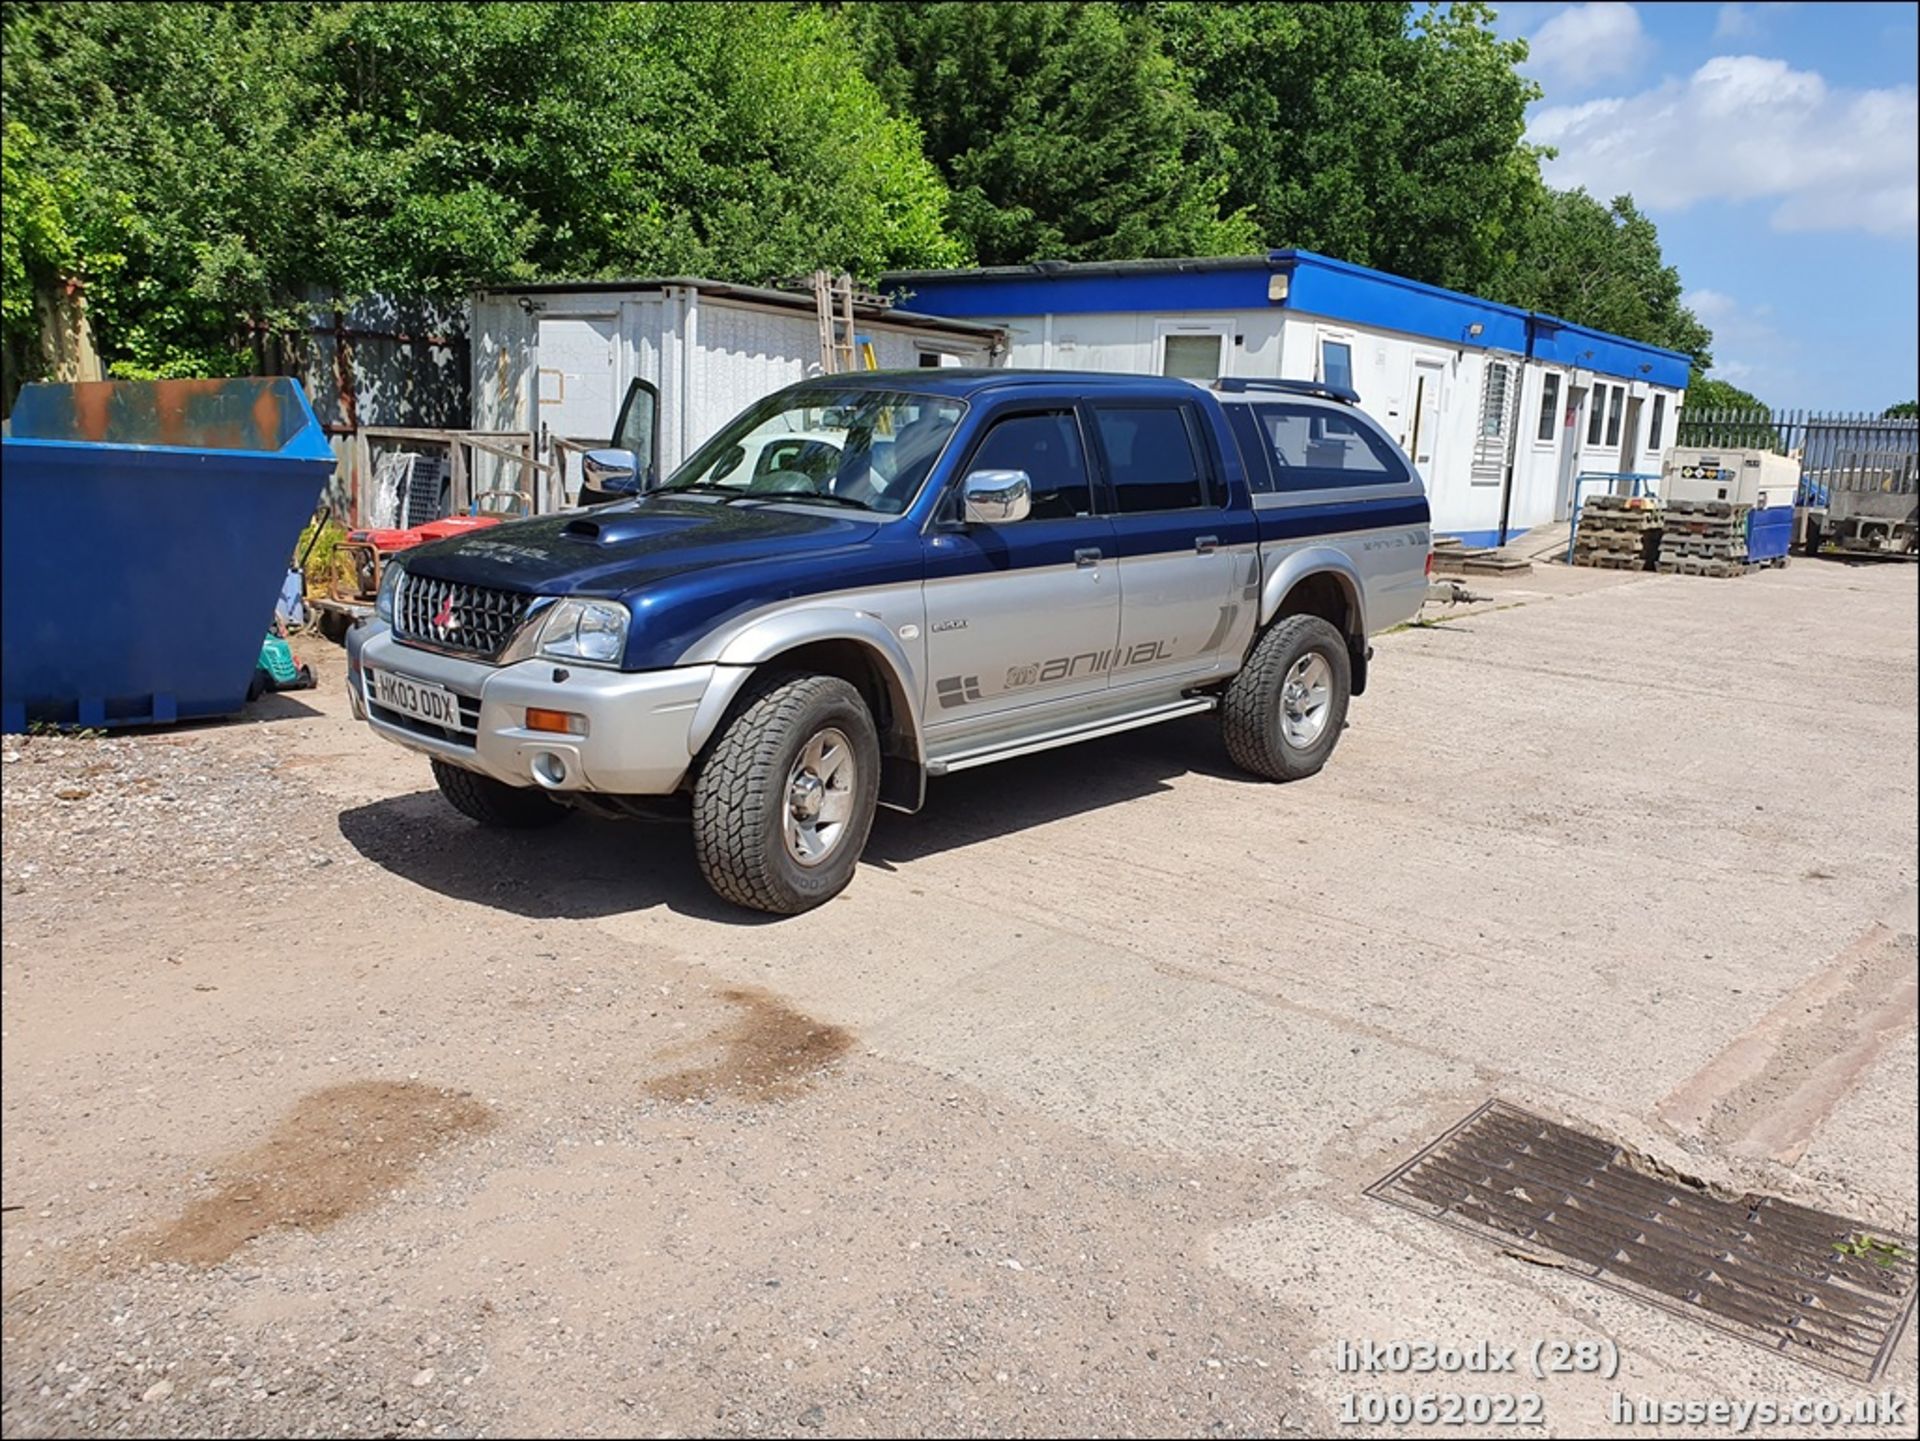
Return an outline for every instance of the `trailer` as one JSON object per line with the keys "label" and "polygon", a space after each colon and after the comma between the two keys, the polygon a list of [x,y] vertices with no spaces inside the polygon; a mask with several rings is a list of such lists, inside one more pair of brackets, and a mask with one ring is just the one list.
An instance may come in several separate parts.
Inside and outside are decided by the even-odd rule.
{"label": "trailer", "polygon": [[1910,559],[1920,556],[1920,453],[1890,449],[1839,451],[1836,466],[1808,472],[1808,491],[1822,503],[1809,512],[1805,544],[1808,555],[1830,546],[1840,553],[1889,556]]}

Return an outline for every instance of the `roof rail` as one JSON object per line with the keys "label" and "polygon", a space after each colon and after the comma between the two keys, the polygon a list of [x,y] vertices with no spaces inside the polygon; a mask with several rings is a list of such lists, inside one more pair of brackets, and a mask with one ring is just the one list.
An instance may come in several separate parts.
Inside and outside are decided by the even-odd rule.
{"label": "roof rail", "polygon": [[1361,402],[1358,393],[1350,387],[1318,381],[1240,377],[1221,377],[1214,382],[1215,388],[1223,392],[1236,393],[1251,391],[1270,391],[1329,399],[1356,406]]}

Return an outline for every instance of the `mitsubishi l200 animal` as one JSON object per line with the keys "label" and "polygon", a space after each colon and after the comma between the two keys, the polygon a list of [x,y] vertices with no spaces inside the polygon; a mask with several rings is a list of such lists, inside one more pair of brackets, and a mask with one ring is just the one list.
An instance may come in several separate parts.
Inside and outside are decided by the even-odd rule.
{"label": "mitsubishi l200 animal", "polygon": [[[381,736],[430,757],[436,783],[454,807],[485,826],[542,827],[576,808],[606,815],[689,813],[700,869],[721,897],[764,911],[793,914],[828,900],[851,881],[877,805],[918,810],[930,777],[1214,709],[1233,760],[1256,776],[1281,782],[1312,775],[1328,761],[1369,669],[1368,635],[1413,618],[1426,594],[1431,548],[1428,502],[1414,467],[1348,391],[1306,383],[991,370],[836,375],[803,382],[757,402],[654,489],[611,504],[506,524],[405,552],[386,569],[375,618],[349,633],[351,703]],[[601,492],[637,486],[643,461],[615,450],[587,457]]]}

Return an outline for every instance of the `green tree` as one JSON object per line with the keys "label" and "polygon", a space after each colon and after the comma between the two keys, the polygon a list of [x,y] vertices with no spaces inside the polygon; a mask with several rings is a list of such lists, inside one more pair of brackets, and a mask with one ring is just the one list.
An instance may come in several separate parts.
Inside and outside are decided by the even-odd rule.
{"label": "green tree", "polygon": [[1770,407],[1757,397],[1725,380],[1710,378],[1697,366],[1691,373],[1685,396],[1685,407],[1726,411],[1770,412]]}
{"label": "green tree", "polygon": [[953,190],[952,222],[982,264],[1008,264],[1047,258],[1082,260],[1244,253],[1261,248],[1257,229],[1245,215],[1222,213],[1227,157],[1215,122],[1195,101],[1146,17],[1113,4],[988,2],[983,4],[849,5],[870,73],[895,107],[919,121],[929,154]]}
{"label": "green tree", "polygon": [[1165,34],[1168,48],[1202,104],[1219,115],[1232,159],[1227,204],[1249,210],[1267,244],[1305,248],[1449,287],[1487,294],[1512,261],[1520,226],[1539,193],[1536,152],[1522,143],[1526,106],[1540,92],[1515,71],[1525,45],[1501,41],[1491,32],[1491,10],[1479,4],[1429,5],[1416,18],[1411,4],[1183,3],[1138,5]]}
{"label": "green tree", "polygon": [[1637,210],[1630,197],[1622,196],[1605,206],[1582,190],[1559,192],[1544,190],[1519,234],[1518,252],[1503,278],[1494,286],[1494,297],[1605,331],[1687,353],[1698,370],[1710,369],[1712,334],[1681,301],[1683,287],[1677,269],[1665,263],[1653,222]]}
{"label": "green tree", "polygon": [[1907,419],[1920,418],[1920,402],[1911,400],[1893,405],[1885,410],[1882,418],[1891,419]]}
{"label": "green tree", "polygon": [[113,195],[101,192],[74,169],[49,162],[39,141],[27,126],[8,116],[0,144],[0,296],[0,343],[5,357],[0,389],[9,404],[20,383],[44,375],[47,361],[45,328],[50,318],[48,302],[57,296],[99,293],[125,259],[111,248],[113,224],[125,211]]}
{"label": "green tree", "polygon": [[921,154],[917,129],[895,116],[863,74],[838,18],[809,6],[746,4],[372,5],[341,10],[322,60],[344,96],[336,124],[371,157],[362,211],[372,227],[361,264],[367,285],[463,290],[476,283],[513,278],[705,271],[752,282],[825,265],[871,277],[894,265],[956,263],[966,257],[945,228],[946,187]]}
{"label": "green tree", "polygon": [[858,64],[841,18],[813,7],[783,4],[302,4],[8,4],[0,28],[6,58],[0,106],[38,138],[28,163],[45,175],[81,174],[96,191],[128,196],[130,209],[113,235],[124,272],[93,308],[102,348],[120,374],[207,374],[245,368],[248,325],[298,328],[311,292],[457,295],[483,282],[701,271],[755,281],[825,265],[870,277],[891,266],[955,264],[967,257],[946,226],[946,186],[921,152],[916,127],[893,114]]}

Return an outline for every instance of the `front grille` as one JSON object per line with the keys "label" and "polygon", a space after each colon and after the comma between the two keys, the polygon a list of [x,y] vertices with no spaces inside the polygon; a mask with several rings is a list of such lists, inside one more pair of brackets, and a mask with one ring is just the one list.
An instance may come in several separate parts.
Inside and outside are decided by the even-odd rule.
{"label": "front grille", "polygon": [[500,654],[525,617],[534,597],[530,595],[442,580],[409,572],[401,579],[395,599],[393,628],[399,639],[417,641],[435,648],[491,658]]}

